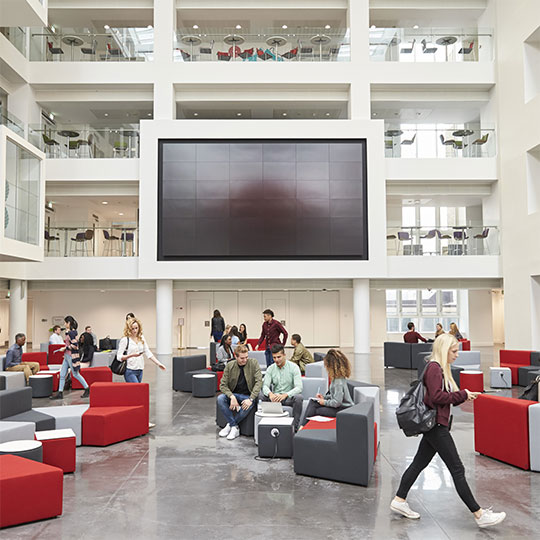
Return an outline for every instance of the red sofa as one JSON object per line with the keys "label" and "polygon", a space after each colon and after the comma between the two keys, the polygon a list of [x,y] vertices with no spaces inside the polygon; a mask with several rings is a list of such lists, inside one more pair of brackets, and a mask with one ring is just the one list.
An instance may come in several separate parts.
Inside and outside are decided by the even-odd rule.
{"label": "red sofa", "polygon": [[517,350],[500,350],[500,366],[509,368],[511,370],[512,378],[512,385],[518,385],[518,373],[519,367],[522,367],[531,365],[531,351]]}
{"label": "red sofa", "polygon": [[149,423],[149,385],[145,383],[111,383],[97,382],[92,385],[90,393],[90,408],[82,415],[82,445],[105,446],[148,433]]}
{"label": "red sofa", "polygon": [[62,364],[64,355],[64,351],[59,351],[59,349],[63,348],[63,345],[57,344],[49,344],[48,349],[48,364]]}
{"label": "red sofa", "polygon": [[36,362],[40,364],[40,370],[48,370],[47,356],[47,352],[28,352],[22,354],[21,362]]}
{"label": "red sofa", "polygon": [[[82,376],[90,386],[97,382],[112,382],[112,371],[107,367],[90,367],[88,368],[81,368],[80,372]],[[83,387],[79,381],[74,377],[72,377],[72,389],[82,389]]]}
{"label": "red sofa", "polygon": [[482,394],[474,402],[474,422],[475,450],[479,453],[526,470],[530,468],[528,408],[538,402],[498,396]]}
{"label": "red sofa", "polygon": [[[58,468],[14,455],[7,454],[0,456],[0,528],[54,517],[62,514],[63,488],[63,471]],[[5,537],[9,537],[8,532]]]}

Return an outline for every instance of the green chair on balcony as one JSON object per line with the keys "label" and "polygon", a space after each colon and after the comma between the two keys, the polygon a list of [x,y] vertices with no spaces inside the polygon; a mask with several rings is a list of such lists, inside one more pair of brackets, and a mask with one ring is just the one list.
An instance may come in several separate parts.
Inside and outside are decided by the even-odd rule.
{"label": "green chair on balcony", "polygon": [[115,141],[113,144],[113,156],[116,157],[127,157],[128,143],[123,141]]}
{"label": "green chair on balcony", "polygon": [[60,145],[57,141],[53,139],[48,137],[44,132],[42,135],[44,146],[45,144],[46,153],[47,157],[57,157]]}

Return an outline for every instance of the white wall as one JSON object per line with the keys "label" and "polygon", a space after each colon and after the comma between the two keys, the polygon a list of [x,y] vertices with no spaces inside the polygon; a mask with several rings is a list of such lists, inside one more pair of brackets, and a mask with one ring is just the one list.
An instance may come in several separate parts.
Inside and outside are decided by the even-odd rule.
{"label": "white wall", "polygon": [[492,295],[490,290],[469,290],[469,339],[471,340],[473,347],[484,346],[493,346],[493,328],[492,305]]}
{"label": "white wall", "polygon": [[504,344],[505,342],[504,306],[504,295],[502,290],[492,290],[492,304],[493,326],[493,339],[495,344]]}

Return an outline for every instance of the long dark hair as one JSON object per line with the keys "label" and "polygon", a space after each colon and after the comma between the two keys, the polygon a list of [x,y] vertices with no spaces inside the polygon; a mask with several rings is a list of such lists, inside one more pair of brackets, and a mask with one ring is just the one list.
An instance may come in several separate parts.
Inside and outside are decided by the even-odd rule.
{"label": "long dark hair", "polygon": [[233,325],[230,331],[230,335],[238,337],[240,339],[242,339],[242,337],[236,325]]}
{"label": "long dark hair", "polygon": [[243,338],[244,340],[247,339],[247,328],[245,324],[243,323],[241,323],[239,328],[241,328],[242,327],[244,328],[243,332],[239,329],[239,334],[241,335],[241,339]]}
{"label": "long dark hair", "polygon": [[213,313],[213,317],[216,318],[220,318],[221,316],[221,314],[219,310],[215,309]]}
{"label": "long dark hair", "polygon": [[229,353],[227,354],[232,354],[232,347],[231,345],[226,343],[227,339],[232,336],[230,335],[232,334],[224,334],[221,340],[220,345]]}
{"label": "long dark hair", "polygon": [[64,318],[64,322],[69,323],[70,327],[70,330],[77,330],[78,326],[78,324],[76,320],[70,315],[69,315]]}

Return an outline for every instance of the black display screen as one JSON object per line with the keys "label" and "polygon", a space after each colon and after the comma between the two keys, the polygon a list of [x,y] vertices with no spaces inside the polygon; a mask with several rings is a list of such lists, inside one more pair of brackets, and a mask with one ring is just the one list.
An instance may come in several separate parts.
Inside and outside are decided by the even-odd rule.
{"label": "black display screen", "polygon": [[159,140],[158,201],[158,260],[299,260],[303,259],[368,260],[366,139],[248,140]]}

